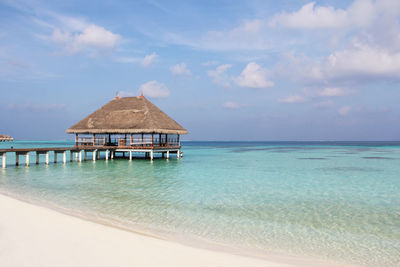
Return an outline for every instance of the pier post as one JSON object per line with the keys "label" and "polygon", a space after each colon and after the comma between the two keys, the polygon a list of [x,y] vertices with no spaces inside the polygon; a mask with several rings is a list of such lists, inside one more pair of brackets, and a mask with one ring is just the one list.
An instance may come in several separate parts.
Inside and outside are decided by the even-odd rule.
{"label": "pier post", "polygon": [[132,151],[129,151],[129,160],[132,160]]}
{"label": "pier post", "polygon": [[78,158],[79,162],[82,162],[82,151],[81,149],[78,153],[78,154],[79,160]]}
{"label": "pier post", "polygon": [[84,161],[88,160],[87,159],[87,151],[85,149],[84,154]]}
{"label": "pier post", "polygon": [[101,159],[100,158],[100,152],[102,151],[98,150],[96,154],[97,154],[97,160]]}
{"label": "pier post", "polygon": [[25,157],[25,165],[28,166],[29,166],[29,152],[26,152]]}
{"label": "pier post", "polygon": [[49,163],[49,154],[48,150],[45,154],[45,164],[48,165]]}
{"label": "pier post", "polygon": [[153,160],[153,151],[151,149],[150,154],[150,159]]}
{"label": "pier post", "polygon": [[63,154],[63,164],[66,164],[66,151],[64,151]]}
{"label": "pier post", "polygon": [[169,149],[166,153],[166,158],[169,159]]}
{"label": "pier post", "polygon": [[54,163],[57,163],[57,153],[58,152],[54,151]]}
{"label": "pier post", "polygon": [[37,150],[36,153],[36,164],[39,164],[40,154],[40,152],[39,154]]}
{"label": "pier post", "polygon": [[178,150],[177,153],[177,159],[181,158],[180,157],[180,150]]}
{"label": "pier post", "polygon": [[93,150],[92,154],[93,158],[93,161],[96,161],[96,156],[97,150]]}
{"label": "pier post", "polygon": [[19,166],[19,155],[20,154],[16,153],[16,166]]}
{"label": "pier post", "polygon": [[6,153],[4,153],[0,156],[2,156],[2,168],[6,168]]}
{"label": "pier post", "polygon": [[105,159],[107,162],[109,154],[109,150],[106,150],[105,153]]}
{"label": "pier post", "polygon": [[113,151],[111,151],[111,154],[110,158],[113,159],[115,155],[115,152]]}
{"label": "pier post", "polygon": [[70,154],[70,162],[74,161],[73,160],[73,155],[74,153],[71,149]]}

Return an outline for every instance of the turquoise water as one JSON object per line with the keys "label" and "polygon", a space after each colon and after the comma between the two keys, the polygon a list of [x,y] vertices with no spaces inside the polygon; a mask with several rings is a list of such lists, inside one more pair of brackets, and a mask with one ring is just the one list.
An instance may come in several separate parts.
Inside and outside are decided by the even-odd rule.
{"label": "turquoise water", "polygon": [[[142,230],[159,235],[184,240],[199,240],[259,253],[285,253],[315,257],[337,262],[365,266],[400,266],[400,143],[354,143],[226,142],[185,142],[183,146],[184,155],[183,159],[156,160],[152,161],[140,159],[131,161],[124,159],[89,161],[78,163],[22,166],[14,167],[15,161],[10,152],[8,159],[8,167],[0,172],[0,192],[13,195],[32,202],[48,204],[82,216],[86,216],[135,230]],[[0,143],[0,147],[27,147],[70,146],[68,142],[15,143]],[[19,162],[26,162],[22,156]]]}

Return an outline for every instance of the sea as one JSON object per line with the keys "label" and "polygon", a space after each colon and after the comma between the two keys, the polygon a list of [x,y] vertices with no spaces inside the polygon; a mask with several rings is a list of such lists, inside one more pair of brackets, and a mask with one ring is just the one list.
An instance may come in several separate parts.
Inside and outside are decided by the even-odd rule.
{"label": "sea", "polygon": [[[15,167],[15,153],[8,153],[6,169],[0,169],[0,193],[86,219],[121,228],[195,246],[220,248],[258,257],[265,255],[286,255],[319,259],[334,263],[358,266],[400,266],[400,142],[187,142],[182,143],[183,158],[177,159],[174,154],[168,159],[153,159],[135,158],[131,161],[126,158],[117,158],[109,160],[61,162],[45,165],[43,155],[39,165],[34,164],[36,159],[35,154],[31,154],[31,165]],[[0,144],[0,148],[73,146],[72,141],[45,141],[39,142],[17,141]],[[21,156],[20,163],[26,160]],[[50,152],[50,162],[53,156]]]}

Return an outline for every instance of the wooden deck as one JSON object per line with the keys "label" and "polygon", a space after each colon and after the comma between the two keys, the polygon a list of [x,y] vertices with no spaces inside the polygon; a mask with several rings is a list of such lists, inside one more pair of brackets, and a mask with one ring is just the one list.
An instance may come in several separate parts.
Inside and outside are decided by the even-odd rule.
{"label": "wooden deck", "polygon": [[181,146],[160,146],[154,145],[152,146],[85,146],[63,147],[28,148],[18,148],[0,149],[0,156],[2,159],[2,168],[5,168],[7,164],[6,159],[8,153],[15,153],[16,159],[15,165],[19,166],[19,156],[25,156],[25,165],[29,166],[30,162],[29,157],[31,153],[36,153],[36,164],[39,164],[40,155],[45,155],[45,163],[49,165],[49,153],[54,152],[54,162],[57,163],[57,154],[62,154],[63,161],[64,165],[67,161],[67,151],[70,155],[70,161],[72,162],[75,155],[75,160],[80,161],[88,159],[88,152],[92,154],[93,161],[100,158],[100,154],[103,152],[105,156],[105,160],[112,159],[115,157],[115,153],[122,153],[124,158],[126,153],[129,153],[129,160],[133,159],[133,153],[145,153],[145,158],[153,159],[154,153],[161,153],[163,158],[166,154],[166,158],[169,158],[170,153],[177,155],[177,159],[181,157]]}

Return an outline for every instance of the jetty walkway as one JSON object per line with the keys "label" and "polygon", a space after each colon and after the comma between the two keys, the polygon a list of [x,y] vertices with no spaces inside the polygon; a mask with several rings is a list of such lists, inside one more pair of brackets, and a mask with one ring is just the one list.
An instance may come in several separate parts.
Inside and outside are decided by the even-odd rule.
{"label": "jetty walkway", "polygon": [[100,159],[100,154],[104,152],[105,160],[112,159],[115,157],[116,153],[122,153],[122,157],[129,153],[129,160],[133,159],[133,153],[144,153],[145,158],[153,159],[155,153],[160,153],[163,159],[165,156],[168,160],[170,154],[176,154],[178,159],[181,157],[181,146],[155,147],[133,147],[129,146],[125,147],[117,146],[119,147],[111,146],[77,146],[73,147],[59,147],[37,148],[20,148],[0,149],[1,164],[2,168],[6,168],[7,164],[7,153],[15,153],[15,165],[19,166],[20,162],[19,160],[20,156],[25,156],[25,165],[29,167],[30,161],[30,153],[36,153],[36,164],[40,164],[40,155],[45,155],[45,164],[48,165],[50,152],[52,152],[54,156],[54,163],[57,163],[58,155],[62,156],[62,161],[65,165],[67,161],[67,152],[69,152],[71,163],[74,159],[79,162],[83,160],[88,160],[88,153],[91,153],[92,160]]}

